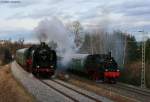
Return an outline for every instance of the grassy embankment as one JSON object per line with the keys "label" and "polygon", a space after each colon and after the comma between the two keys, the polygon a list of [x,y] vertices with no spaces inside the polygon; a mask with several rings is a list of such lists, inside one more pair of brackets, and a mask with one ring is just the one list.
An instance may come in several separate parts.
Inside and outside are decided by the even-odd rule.
{"label": "grassy embankment", "polygon": [[26,90],[16,81],[11,73],[10,67],[11,66],[7,64],[7,65],[0,66],[0,102],[35,102],[35,100],[32,96],[28,94]]}

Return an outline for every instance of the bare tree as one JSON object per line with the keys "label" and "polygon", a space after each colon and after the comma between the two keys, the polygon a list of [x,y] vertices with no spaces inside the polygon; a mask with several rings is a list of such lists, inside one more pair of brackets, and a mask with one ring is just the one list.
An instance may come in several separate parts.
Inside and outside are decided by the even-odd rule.
{"label": "bare tree", "polygon": [[68,29],[73,33],[75,37],[74,41],[76,45],[77,48],[80,48],[82,44],[84,39],[82,34],[83,32],[83,28],[79,21],[75,21],[67,25]]}

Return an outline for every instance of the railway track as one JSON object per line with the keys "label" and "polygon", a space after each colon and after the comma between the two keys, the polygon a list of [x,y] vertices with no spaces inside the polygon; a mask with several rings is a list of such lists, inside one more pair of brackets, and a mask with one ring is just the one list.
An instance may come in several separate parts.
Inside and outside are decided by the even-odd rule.
{"label": "railway track", "polygon": [[[80,86],[77,87],[77,86],[69,84],[67,81],[67,83],[63,81],[57,79],[49,80],[42,80],[38,79],[38,80],[48,87],[56,91],[62,95],[63,96],[67,98],[65,99],[73,100],[68,102],[102,102],[102,101],[106,102],[110,102],[110,100],[106,99],[104,99],[105,97],[100,96],[96,94],[92,93],[88,91],[83,90],[80,88],[79,88]],[[81,80],[81,83],[85,83],[89,85],[96,86],[95,88],[98,87],[100,87],[104,89],[110,90],[110,91],[115,92],[123,96],[127,96],[125,97],[136,99],[140,101],[141,102],[148,102],[150,99],[150,91],[141,89],[137,87],[120,83],[116,84],[104,84],[106,85],[95,83],[95,84],[92,82],[88,80],[84,79],[80,77],[72,77],[73,79],[75,78],[77,80]],[[45,95],[40,94],[41,96],[41,100],[45,99]],[[21,75],[24,75],[22,74],[17,73],[14,75],[19,74],[19,79]],[[47,91],[49,94],[48,90],[45,90],[43,94],[45,94],[45,91]],[[35,90],[32,92],[37,94],[39,92],[34,92]],[[42,89],[42,88],[38,90],[44,90]],[[122,92],[125,90],[127,92]],[[15,71],[13,72],[17,72],[19,71]],[[24,83],[24,79],[23,77],[23,81]],[[90,90],[93,92],[96,92],[94,91]],[[127,95],[123,94],[126,93]],[[26,75],[25,75],[26,77],[28,76]],[[32,79],[31,76],[30,79]],[[46,95],[49,96],[49,95],[50,94]],[[38,86],[33,86],[36,87]],[[21,69],[20,67],[19,69]],[[31,82],[33,82],[32,80]],[[41,85],[40,83],[39,85]],[[29,87],[31,87],[30,85]],[[109,89],[111,88],[111,90]]]}
{"label": "railway track", "polygon": [[118,83],[115,85],[106,85],[109,87],[108,90],[109,90],[110,87],[111,91],[115,92],[119,94],[121,94],[126,97],[130,98],[132,101],[132,99],[137,101],[138,102],[150,102],[149,99],[150,101],[150,91],[145,89],[142,89],[138,87],[122,83]]}
{"label": "railway track", "polygon": [[108,101],[106,102],[113,102],[109,100],[104,98],[104,97],[98,95],[94,93],[81,89],[75,86],[62,81],[57,79],[51,80],[40,80],[39,78],[40,81],[49,87],[63,95],[68,98],[74,102],[99,102],[106,101],[104,102]]}
{"label": "railway track", "polygon": [[130,85],[121,83],[116,84],[118,85],[113,85],[113,87],[114,87],[126,90],[134,93],[148,97],[150,97],[150,91],[145,89],[141,89],[141,88]]}
{"label": "railway track", "polygon": [[[104,88],[109,90],[111,88],[109,87],[114,88],[115,88],[124,90],[129,91],[133,93],[135,93],[145,96],[150,97],[150,90],[146,89],[142,89],[142,88],[131,85],[118,82],[116,83],[118,84],[108,84],[104,83],[105,85],[97,83],[95,83],[95,86],[102,86],[100,87],[104,86]],[[81,77],[80,78],[77,76],[73,75],[72,76],[76,78],[74,79],[80,80],[84,80],[84,82],[91,83],[93,83],[91,81]]]}
{"label": "railway track", "polygon": [[79,102],[79,101],[73,98],[64,92],[61,91],[55,87],[49,84],[42,80],[40,80],[40,81],[49,87],[60,93],[66,97],[70,99],[74,102]]}
{"label": "railway track", "polygon": [[72,85],[66,82],[62,81],[58,79],[43,79],[45,80],[38,78],[34,77],[30,75],[25,71],[19,65],[14,62],[13,64],[12,62],[12,68],[11,68],[13,73],[19,82],[23,83],[22,84],[29,92],[30,93],[40,102],[74,102],[112,102],[111,100],[106,98],[102,96],[100,96],[92,92],[87,91],[82,89],[81,88],[74,85]]}
{"label": "railway track", "polygon": [[125,98],[132,100],[136,102],[138,101],[139,102],[147,102],[147,100],[150,100],[150,90],[146,89],[142,89],[139,87],[138,87],[131,85],[126,84],[118,82],[117,84],[109,84],[103,83],[105,84],[97,83],[93,82],[84,78],[76,76],[77,75],[72,75],[72,80],[77,80],[81,82],[85,83],[92,86],[94,88],[98,88],[100,87],[104,89],[109,91],[110,93],[113,92],[119,95],[120,95]]}

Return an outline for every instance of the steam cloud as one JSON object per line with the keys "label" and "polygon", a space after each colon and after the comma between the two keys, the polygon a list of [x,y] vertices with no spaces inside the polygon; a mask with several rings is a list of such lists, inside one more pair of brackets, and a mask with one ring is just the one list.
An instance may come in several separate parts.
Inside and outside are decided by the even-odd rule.
{"label": "steam cloud", "polygon": [[[76,46],[74,41],[75,37],[73,33],[69,32],[69,31],[59,19],[55,18],[50,18],[52,19],[46,19],[42,20],[34,30],[38,39],[41,41],[47,42],[47,43],[51,42],[55,42],[57,44],[57,48],[56,49],[58,54],[64,57],[63,61],[62,59],[62,64],[65,66],[70,61],[73,54],[78,50]],[[99,30],[94,30],[97,32],[92,31],[91,33],[93,36],[94,32],[96,35],[94,39],[93,37],[94,42],[92,41],[91,41],[93,45],[92,46],[93,49],[95,49],[95,53],[99,53],[101,54],[106,53],[110,51],[112,52],[112,56],[118,61],[116,62],[122,63],[123,59],[124,47],[124,37],[123,37],[118,34],[115,34],[118,32],[113,32],[113,34],[110,34],[107,32],[108,22],[103,22],[105,26],[104,27],[100,27]],[[94,44],[95,42],[96,44],[96,45]]]}
{"label": "steam cloud", "polygon": [[69,32],[60,20],[56,18],[52,18],[50,19],[45,19],[40,22],[39,23],[38,25],[34,30],[37,36],[40,41],[50,42],[52,41],[56,43],[57,44],[57,48],[56,49],[58,54],[62,55],[64,57],[63,62],[64,66],[65,65],[71,60],[70,57],[74,52],[75,54],[76,49],[74,48],[76,48],[74,42],[74,38],[73,34]]}
{"label": "steam cloud", "polygon": [[122,65],[120,64],[123,64],[124,56],[125,51],[124,53],[125,43],[125,38],[124,33],[120,31],[116,31],[109,33],[108,32],[104,30],[105,31],[99,30],[101,31],[94,32],[96,33],[91,35],[94,37],[90,40],[93,40],[90,42],[94,45],[96,45],[91,47],[91,48],[93,51],[93,53],[96,53],[103,54],[111,51],[112,56],[113,56],[118,63],[118,64]]}

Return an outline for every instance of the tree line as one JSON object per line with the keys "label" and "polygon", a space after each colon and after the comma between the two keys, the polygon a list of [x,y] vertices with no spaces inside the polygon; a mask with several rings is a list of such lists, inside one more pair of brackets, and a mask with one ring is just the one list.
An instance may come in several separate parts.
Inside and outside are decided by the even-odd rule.
{"label": "tree line", "polygon": [[[89,30],[87,29],[85,30],[78,20],[68,25],[68,29],[75,35],[75,39],[74,41],[76,45],[79,49],[78,52],[81,53],[88,53],[92,54],[97,53],[101,54],[110,52],[111,51],[114,58],[121,64],[127,63],[131,63],[136,61],[141,60],[142,54],[142,41],[137,41],[133,35],[128,33],[125,33],[119,30],[116,30],[111,33],[109,32],[105,29],[95,29]],[[150,60],[150,39],[147,39],[145,47],[145,58],[146,62],[149,62]]]}

